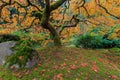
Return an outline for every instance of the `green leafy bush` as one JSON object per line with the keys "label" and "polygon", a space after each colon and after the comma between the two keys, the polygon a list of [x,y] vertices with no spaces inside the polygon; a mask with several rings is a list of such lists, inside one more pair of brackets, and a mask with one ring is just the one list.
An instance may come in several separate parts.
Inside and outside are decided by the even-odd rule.
{"label": "green leafy bush", "polygon": [[79,35],[76,40],[75,45],[78,47],[91,48],[95,48],[93,49],[98,48],[109,48],[116,47],[120,47],[120,39],[115,39],[109,40],[111,39],[104,38],[104,36],[98,34],[92,35],[90,35],[92,34],[88,32],[82,35]]}
{"label": "green leafy bush", "polygon": [[21,67],[25,67],[26,63],[28,60],[28,59],[32,60],[32,59],[34,55],[34,54],[31,53],[34,51],[31,46],[31,41],[29,40],[21,40],[21,42],[20,40],[14,48],[15,52],[11,55],[7,57],[5,64],[5,66],[6,64],[8,68],[13,65],[16,64],[20,65],[18,66]]}
{"label": "green leafy bush", "polygon": [[1,42],[10,41],[16,41],[20,40],[19,36],[10,34],[1,34],[0,37],[0,44]]}
{"label": "green leafy bush", "polygon": [[101,48],[102,46],[102,36],[96,35],[97,36],[92,36],[88,33],[85,33],[85,34],[78,36],[78,37],[75,44],[76,44],[77,47],[92,48]]}

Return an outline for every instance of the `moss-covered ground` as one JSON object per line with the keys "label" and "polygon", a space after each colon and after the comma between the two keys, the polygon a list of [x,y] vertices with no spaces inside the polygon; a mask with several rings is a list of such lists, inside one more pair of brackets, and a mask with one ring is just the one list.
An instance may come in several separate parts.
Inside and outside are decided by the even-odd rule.
{"label": "moss-covered ground", "polygon": [[96,50],[79,48],[71,47],[44,47],[46,48],[41,48],[37,50],[39,53],[40,59],[41,57],[39,64],[35,67],[31,69],[25,69],[19,70],[12,68],[12,70],[8,70],[4,69],[1,65],[0,70],[0,80],[120,80],[120,49],[116,48],[108,49],[98,49]]}

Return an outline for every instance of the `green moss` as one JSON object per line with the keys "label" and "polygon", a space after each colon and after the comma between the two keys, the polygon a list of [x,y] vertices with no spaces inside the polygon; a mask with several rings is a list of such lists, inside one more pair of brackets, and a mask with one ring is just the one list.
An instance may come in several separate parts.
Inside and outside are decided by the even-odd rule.
{"label": "green moss", "polygon": [[[14,48],[15,52],[11,55],[7,57],[6,61],[5,66],[7,65],[8,68],[13,65],[16,64],[17,64],[21,67],[24,67],[25,66],[27,61],[29,60],[27,59],[32,59],[33,55],[31,52],[33,51],[32,46],[31,48],[30,41],[28,40],[23,41],[25,40],[21,40],[21,42],[20,40]],[[21,60],[20,58],[21,56]]]}
{"label": "green moss", "polygon": [[41,19],[42,16],[42,12],[38,11],[34,11],[31,13],[31,17],[35,17]]}
{"label": "green moss", "polygon": [[[93,80],[104,80],[104,79],[108,80],[112,80],[115,79],[111,77],[114,75],[118,77],[114,80],[119,80],[119,73],[120,75],[119,69],[120,69],[118,64],[115,64],[115,62],[109,61],[107,57],[106,56],[108,55],[104,55],[104,51],[106,51],[106,49],[93,50],[83,49],[74,48],[58,47],[46,47],[48,48],[43,48],[38,50],[39,54],[40,55],[42,60],[43,60],[41,66],[36,66],[37,70],[31,69],[30,70],[31,72],[27,75],[21,71],[19,72],[22,72],[22,76],[21,78],[15,77],[14,72],[6,71],[0,68],[1,72],[0,71],[0,76],[1,78],[1,75],[4,80],[12,79],[13,80],[31,80],[35,78],[39,80],[49,80],[53,79],[56,75],[62,74],[61,79],[63,78],[65,80],[77,80],[75,79],[82,80],[86,80],[84,79]],[[98,69],[98,72],[96,72],[92,69],[94,61],[95,62],[96,62],[95,66],[96,65]],[[72,69],[70,69],[70,65],[79,66],[78,68]],[[80,66],[81,64],[81,63],[85,63],[88,65],[85,67]],[[118,68],[114,68],[111,64],[108,64],[111,63],[115,66]],[[53,68],[56,66],[58,66],[58,69]],[[63,66],[62,65],[63,63],[67,64]],[[102,63],[101,59],[102,60],[104,61]],[[74,62],[77,61],[77,63]],[[110,52],[105,52],[108,53]],[[6,76],[2,76],[3,75],[4,75]],[[100,58],[101,60],[99,60]],[[107,63],[108,61],[109,63]],[[68,73],[69,72],[71,73]]]}

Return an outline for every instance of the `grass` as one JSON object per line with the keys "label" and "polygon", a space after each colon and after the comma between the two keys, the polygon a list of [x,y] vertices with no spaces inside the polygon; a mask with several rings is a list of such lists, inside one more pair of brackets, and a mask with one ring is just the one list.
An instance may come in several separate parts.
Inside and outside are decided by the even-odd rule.
{"label": "grass", "polygon": [[41,58],[40,62],[35,68],[29,69],[25,69],[19,70],[13,69],[13,71],[4,69],[1,65],[0,70],[0,80],[120,80],[120,54],[119,49],[99,49],[95,50],[89,49],[83,49],[68,47],[45,47],[47,48],[43,48],[36,50],[38,51]]}

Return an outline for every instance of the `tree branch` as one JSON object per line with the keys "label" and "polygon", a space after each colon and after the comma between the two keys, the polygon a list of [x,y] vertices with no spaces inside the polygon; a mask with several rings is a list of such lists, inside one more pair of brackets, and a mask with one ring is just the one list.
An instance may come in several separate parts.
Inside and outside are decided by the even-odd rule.
{"label": "tree branch", "polygon": [[98,6],[105,10],[105,12],[111,16],[115,17],[116,19],[120,19],[120,17],[117,16],[109,12],[107,8],[106,8],[100,4],[100,0],[96,1]]}
{"label": "tree branch", "polygon": [[56,3],[50,6],[50,11],[52,11],[56,9],[60,6],[66,1],[68,0],[58,0]]}

